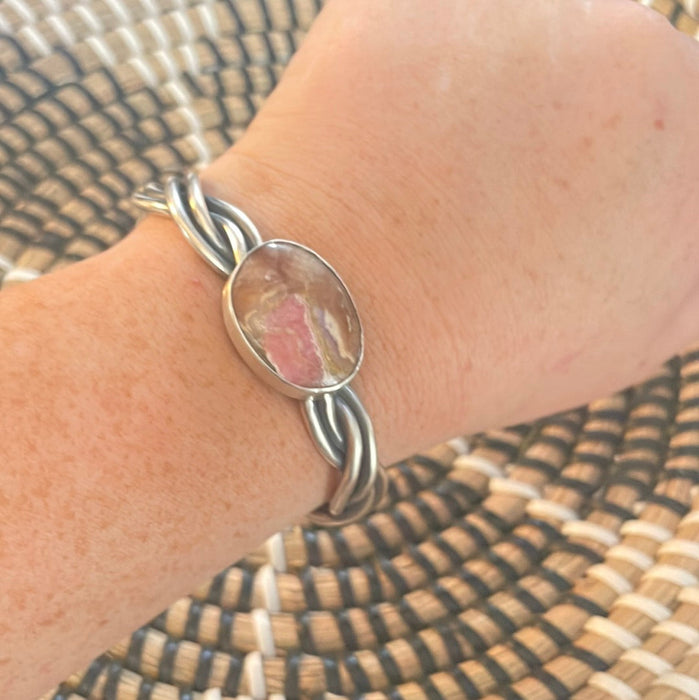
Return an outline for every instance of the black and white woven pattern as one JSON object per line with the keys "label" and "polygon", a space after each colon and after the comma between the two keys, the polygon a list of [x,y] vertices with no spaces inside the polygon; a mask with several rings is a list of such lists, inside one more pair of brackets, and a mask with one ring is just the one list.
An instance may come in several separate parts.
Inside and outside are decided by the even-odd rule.
{"label": "black and white woven pattern", "polygon": [[[179,601],[46,695],[44,700],[214,700],[218,698],[355,698],[405,700],[484,697],[581,700],[699,698],[699,349],[671,360],[645,383],[587,406],[536,422],[459,439],[391,467],[386,502],[362,522],[335,530],[297,527],[275,534],[261,548]],[[321,0],[0,0],[0,288],[20,283],[105,250],[130,231],[137,213],[129,198],[136,188],[164,173],[210,161],[237,139],[272,89],[320,8]],[[699,37],[695,0],[644,0],[686,33]]]}
{"label": "black and white woven pattern", "polygon": [[80,2],[6,0],[0,6],[0,94],[0,268],[5,284],[32,278],[41,273],[105,250],[131,229],[137,213],[128,198],[137,187],[164,172],[206,162],[222,152],[240,135],[277,81],[320,6],[312,0],[290,0],[286,2],[189,0],[126,2],[119,0]]}

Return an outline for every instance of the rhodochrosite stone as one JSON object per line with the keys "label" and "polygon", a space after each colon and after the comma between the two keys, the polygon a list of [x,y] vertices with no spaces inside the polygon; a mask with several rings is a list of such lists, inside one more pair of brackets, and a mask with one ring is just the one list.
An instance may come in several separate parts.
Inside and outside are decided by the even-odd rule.
{"label": "rhodochrosite stone", "polygon": [[253,351],[287,383],[309,390],[329,389],[343,383],[353,376],[361,359],[362,336],[357,311],[345,286],[332,269],[314,252],[293,242],[281,241],[268,241],[249,252],[239,264],[231,281],[232,308],[240,331]]}

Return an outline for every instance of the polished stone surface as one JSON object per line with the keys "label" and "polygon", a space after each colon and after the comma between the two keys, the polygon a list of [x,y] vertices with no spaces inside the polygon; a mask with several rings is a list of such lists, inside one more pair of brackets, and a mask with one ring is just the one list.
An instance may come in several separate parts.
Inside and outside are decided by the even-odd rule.
{"label": "polished stone surface", "polygon": [[240,329],[253,350],[286,381],[294,385],[313,390],[335,387],[353,376],[361,359],[361,330],[356,309],[343,283],[319,256],[300,245],[284,241],[270,241],[250,251],[240,264],[231,287],[232,306]]}

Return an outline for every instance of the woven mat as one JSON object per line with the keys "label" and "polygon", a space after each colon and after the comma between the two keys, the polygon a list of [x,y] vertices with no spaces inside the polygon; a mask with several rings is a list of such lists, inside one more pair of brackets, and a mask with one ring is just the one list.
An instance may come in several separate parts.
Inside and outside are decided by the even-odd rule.
{"label": "woven mat", "polygon": [[[389,468],[390,493],[382,507],[363,522],[334,531],[296,527],[274,535],[259,549],[162,613],[45,696],[54,700],[201,700],[232,696],[306,698],[341,696],[414,700],[488,697],[577,700],[699,698],[699,348],[671,360],[642,385],[546,420],[457,439]],[[19,283],[106,249],[131,230],[136,213],[127,200],[132,191],[160,171],[210,161],[241,134],[278,79],[320,7],[314,0],[83,0],[3,0],[0,9],[0,286]],[[699,25],[675,0],[648,1],[680,29],[699,37]]]}

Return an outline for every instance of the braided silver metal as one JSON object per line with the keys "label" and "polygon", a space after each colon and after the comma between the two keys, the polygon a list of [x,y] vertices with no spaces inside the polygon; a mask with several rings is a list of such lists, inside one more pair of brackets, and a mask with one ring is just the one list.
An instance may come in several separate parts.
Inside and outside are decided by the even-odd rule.
{"label": "braided silver metal", "polygon": [[[379,464],[373,427],[368,414],[355,392],[346,384],[335,390],[315,393],[302,399],[301,408],[305,423],[319,451],[326,461],[341,472],[339,485],[328,503],[308,515],[309,522],[321,526],[342,526],[362,518],[374,509],[386,492],[387,482],[385,471]],[[227,202],[204,195],[198,176],[193,172],[169,176],[163,185],[151,183],[139,189],[133,196],[134,202],[142,209],[172,217],[190,244],[205,261],[221,274],[229,278],[248,253],[264,242],[254,224],[244,212]]]}

